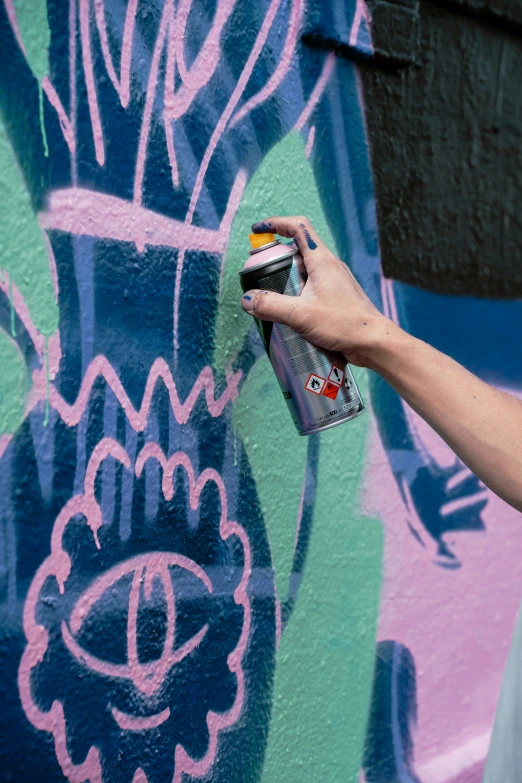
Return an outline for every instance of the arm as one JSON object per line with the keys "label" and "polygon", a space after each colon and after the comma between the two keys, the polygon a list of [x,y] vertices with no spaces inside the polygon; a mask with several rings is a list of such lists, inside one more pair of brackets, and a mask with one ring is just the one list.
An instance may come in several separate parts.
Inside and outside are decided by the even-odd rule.
{"label": "arm", "polygon": [[328,250],[305,218],[273,217],[263,222],[258,230],[272,230],[283,236],[294,238],[304,258],[309,278],[300,298],[259,291],[248,292],[242,303],[245,310],[261,319],[282,322],[302,333],[310,341],[325,348],[341,351],[350,363],[371,369],[383,377],[405,400],[408,404],[436,430],[466,465],[493,491],[517,509],[522,511],[522,402],[484,383],[456,362],[427,344],[409,335],[380,313],[370,301],[347,267]]}

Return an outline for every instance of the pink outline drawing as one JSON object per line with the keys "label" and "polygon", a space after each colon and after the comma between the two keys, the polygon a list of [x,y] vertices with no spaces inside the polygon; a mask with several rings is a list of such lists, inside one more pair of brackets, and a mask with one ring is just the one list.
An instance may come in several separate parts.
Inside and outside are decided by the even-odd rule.
{"label": "pink outline drawing", "polygon": [[280,60],[274,72],[264,87],[248,100],[234,116],[229,124],[231,129],[246,116],[246,115],[271,96],[279,86],[288,72],[294,55],[302,16],[304,8],[304,4],[303,0],[293,0],[292,8],[288,25],[287,35]]}
{"label": "pink outline drawing", "polygon": [[177,422],[183,424],[187,422],[200,393],[204,388],[208,411],[212,417],[220,416],[228,402],[236,399],[238,392],[237,388],[242,375],[241,371],[228,374],[226,388],[218,399],[214,399],[214,378],[212,369],[209,365],[202,369],[189,394],[182,404],[179,398],[174,379],[166,361],[161,358],[155,360],[150,370],[140,409],[136,410],[129,398],[115,370],[105,356],[99,355],[90,364],[84,376],[77,400],[72,404],[67,403],[53,385],[51,389],[51,404],[70,427],[79,423],[88,404],[93,385],[98,377],[102,376],[111,388],[125,412],[132,427],[137,431],[143,431],[147,422],[156,383],[160,378],[168,391],[173,413]]}
{"label": "pink outline drawing", "polygon": [[[27,643],[19,666],[18,683],[22,705],[27,717],[35,728],[52,733],[58,761],[65,776],[73,783],[104,783],[99,750],[91,745],[84,762],[75,765],[67,750],[67,726],[62,704],[55,700],[48,712],[40,710],[32,698],[31,674],[42,662],[48,647],[49,637],[47,630],[36,621],[36,611],[41,590],[48,578],[54,577],[62,595],[71,570],[71,560],[62,546],[63,538],[67,526],[75,516],[82,515],[92,532],[96,548],[101,549],[98,532],[102,524],[101,509],[94,495],[96,473],[104,459],[112,457],[130,469],[130,460],[123,447],[111,438],[104,438],[94,449],[86,471],[83,495],[76,495],[68,501],[56,519],[51,536],[51,553],[41,565],[33,578],[24,607],[23,625]],[[234,592],[234,602],[244,610],[243,627],[236,647],[227,657],[228,668],[237,677],[237,691],[233,706],[226,712],[221,714],[209,711],[206,719],[209,735],[208,749],[202,759],[193,759],[179,743],[174,750],[175,768],[173,783],[181,783],[182,773],[202,777],[213,764],[217,751],[219,731],[232,726],[238,719],[243,709],[245,694],[245,679],[242,662],[248,644],[251,622],[251,609],[247,589],[252,567],[250,543],[244,528],[237,522],[228,520],[226,490],[222,479],[215,469],[205,468],[197,478],[188,454],[177,452],[168,459],[157,443],[147,443],[136,459],[135,472],[139,477],[148,459],[157,459],[163,468],[162,489],[167,500],[174,495],[173,479],[178,466],[185,469],[189,482],[189,499],[191,510],[197,510],[202,490],[209,481],[215,484],[220,495],[221,507],[219,530],[223,540],[236,535],[244,548],[244,566],[241,580]],[[135,572],[129,606],[138,600],[139,585],[143,574],[145,594],[150,596],[153,580],[160,571],[164,587],[170,581],[165,572],[170,562],[192,570],[212,591],[211,583],[204,570],[188,559],[175,553],[145,553],[118,566],[127,573],[135,566]],[[174,595],[169,603],[168,633],[164,651],[159,660],[145,665],[138,663],[136,650],[129,650],[129,676],[145,691],[145,675],[151,670],[161,682],[171,664],[167,644],[174,641]],[[88,609],[100,594],[121,575],[113,570],[96,581],[78,602],[71,618],[73,632],[78,630]],[[145,730],[156,727],[168,719],[167,710],[145,718],[125,715],[112,706],[111,713],[122,730]],[[196,647],[206,631],[205,627],[189,642],[191,649],[184,645],[178,652],[187,655]],[[134,782],[147,783],[147,776],[138,767],[134,777]],[[133,611],[129,611],[129,627],[134,623]],[[149,574],[143,573],[149,567],[153,568]],[[159,554],[160,558],[156,564],[153,559]]]}

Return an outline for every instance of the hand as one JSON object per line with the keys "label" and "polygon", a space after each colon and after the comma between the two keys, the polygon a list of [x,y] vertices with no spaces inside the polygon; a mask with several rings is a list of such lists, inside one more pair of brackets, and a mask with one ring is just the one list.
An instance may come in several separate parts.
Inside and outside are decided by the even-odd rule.
{"label": "hand", "polygon": [[308,220],[303,217],[272,217],[252,226],[253,233],[272,232],[288,238],[293,238],[303,257],[307,271],[308,279],[301,295],[294,297],[256,289],[246,292],[241,300],[244,310],[257,318],[282,323],[294,329],[309,341],[323,348],[341,352],[351,364],[365,367],[371,365],[372,350],[380,345],[387,335],[398,328],[378,311],[355,279],[348,267],[335,256],[323,243]]}

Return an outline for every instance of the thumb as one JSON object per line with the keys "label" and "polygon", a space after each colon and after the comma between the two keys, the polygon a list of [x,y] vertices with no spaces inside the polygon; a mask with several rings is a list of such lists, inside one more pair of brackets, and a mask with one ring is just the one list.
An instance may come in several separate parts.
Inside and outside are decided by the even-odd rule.
{"label": "thumb", "polygon": [[299,318],[301,309],[299,301],[299,297],[284,295],[269,291],[256,289],[253,289],[246,292],[243,296],[241,302],[243,309],[251,315],[262,320],[267,320],[284,324],[293,328],[298,328]]}

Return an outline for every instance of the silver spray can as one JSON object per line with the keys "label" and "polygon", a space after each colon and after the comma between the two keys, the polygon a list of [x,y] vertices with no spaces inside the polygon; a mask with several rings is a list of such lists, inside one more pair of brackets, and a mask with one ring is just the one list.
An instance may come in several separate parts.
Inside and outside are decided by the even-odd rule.
{"label": "silver spray can", "polygon": [[[256,324],[299,435],[308,435],[325,430],[352,419],[364,412],[365,407],[350,367],[342,354],[321,349],[307,341],[295,331],[284,325],[255,319]],[[274,239],[274,234],[250,235],[253,247],[243,269],[239,272],[241,285],[244,292],[255,288],[298,297],[305,286],[307,275],[303,258],[294,244],[286,244]]]}

